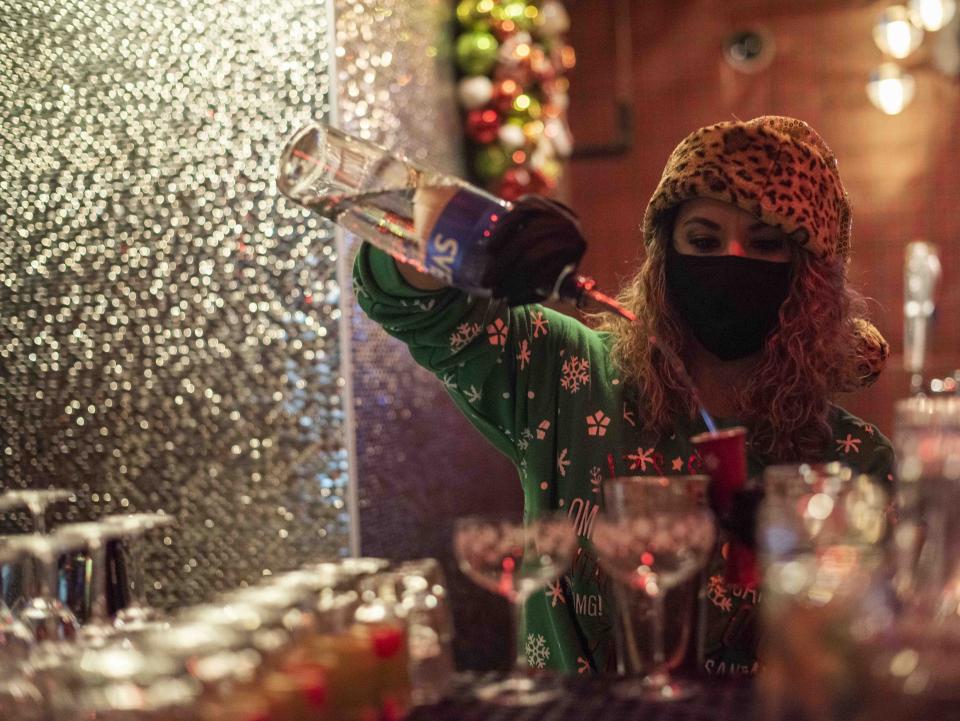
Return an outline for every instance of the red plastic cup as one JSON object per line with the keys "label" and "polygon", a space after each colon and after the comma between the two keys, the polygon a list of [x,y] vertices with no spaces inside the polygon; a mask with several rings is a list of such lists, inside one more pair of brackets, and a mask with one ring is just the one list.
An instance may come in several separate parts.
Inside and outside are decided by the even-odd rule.
{"label": "red plastic cup", "polygon": [[745,447],[746,431],[745,427],[736,427],[713,432],[702,433],[690,438],[700,455],[704,465],[704,472],[711,477],[711,498],[718,511],[722,513],[729,513],[732,509],[732,504],[734,493],[745,488],[747,476],[746,451]]}
{"label": "red plastic cup", "polygon": [[[735,427],[718,431],[699,434],[691,438],[703,461],[705,473],[711,477],[710,496],[715,510],[721,514],[731,513],[735,493],[745,488],[747,479],[746,451],[745,447],[746,431],[745,427]],[[729,582],[750,586],[757,585],[756,557],[753,549],[732,538],[725,548],[726,568],[726,577]]]}

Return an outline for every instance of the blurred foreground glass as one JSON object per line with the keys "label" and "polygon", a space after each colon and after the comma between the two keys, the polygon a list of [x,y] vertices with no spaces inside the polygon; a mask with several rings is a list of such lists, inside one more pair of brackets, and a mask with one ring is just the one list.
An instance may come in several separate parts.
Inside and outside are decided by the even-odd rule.
{"label": "blurred foreground glass", "polygon": [[897,563],[896,587],[900,599],[937,619],[955,616],[960,608],[960,476],[960,397],[916,397],[896,402],[893,441],[895,447],[899,521],[895,535]]}
{"label": "blurred foreground glass", "polygon": [[102,719],[106,721],[196,721],[195,706],[200,686],[171,656],[122,645],[109,645],[98,649],[88,649],[67,660],[53,672],[49,702],[49,721],[76,721],[80,719]]}
{"label": "blurred foreground glass", "polygon": [[417,705],[437,703],[449,688],[455,669],[452,650],[453,630],[451,610],[447,599],[446,582],[439,563],[436,559],[427,558],[408,561],[401,564],[394,571],[400,580],[400,596],[407,623],[411,681],[413,689],[413,702]]}
{"label": "blurred foreground glass", "polygon": [[[694,577],[705,564],[716,540],[715,522],[706,500],[709,478],[705,476],[678,476],[674,477],[622,477],[605,480],[603,486],[604,512],[596,520],[592,538],[601,566],[623,587],[617,598],[622,650],[628,660],[628,671],[637,675],[613,686],[615,694],[662,700],[674,700],[689,697],[698,689],[696,684],[671,678],[670,671],[680,660],[690,634],[692,610],[688,602],[683,608],[671,608],[669,630],[665,613],[665,599],[668,592]],[[644,658],[633,614],[625,611],[634,608],[638,599],[649,607],[652,637],[648,657]],[[672,642],[669,651],[666,642],[668,636]]]}
{"label": "blurred foreground glass", "polygon": [[[20,619],[16,617],[0,598],[0,708],[4,721],[39,721],[42,696],[31,680],[23,675],[30,654],[36,642],[31,631]],[[0,536],[0,564],[18,560],[22,553],[20,549],[8,547]]]}
{"label": "blurred foreground glass", "polygon": [[[527,522],[499,517],[469,517],[456,520],[454,531],[454,551],[462,572],[481,587],[505,597],[512,605],[514,623],[509,636],[516,642],[523,625],[523,606],[530,596],[566,570],[571,562],[577,541],[574,527],[564,514],[552,514]],[[563,693],[558,677],[535,673],[528,663],[524,646],[521,642],[511,673],[505,679],[478,687],[473,691],[482,699],[499,705],[516,706],[537,705]]]}
{"label": "blurred foreground glass", "polygon": [[836,462],[823,465],[771,466],[764,473],[765,496],[758,519],[758,547],[762,569],[761,615],[764,628],[760,652],[761,666],[758,679],[762,717],[770,721],[797,718],[809,721],[833,721],[860,718],[867,672],[860,651],[861,645],[892,625],[892,608],[883,573],[885,556],[883,542],[887,529],[888,492],[871,476],[853,474],[850,468]]}

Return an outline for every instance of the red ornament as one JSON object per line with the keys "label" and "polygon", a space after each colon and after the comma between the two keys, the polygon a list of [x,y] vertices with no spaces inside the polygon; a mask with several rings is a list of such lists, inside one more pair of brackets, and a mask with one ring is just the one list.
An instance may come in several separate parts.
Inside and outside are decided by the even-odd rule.
{"label": "red ornament", "polygon": [[515,22],[508,19],[496,20],[492,23],[492,31],[493,33],[501,43],[517,32],[518,28]]}
{"label": "red ornament", "polygon": [[508,78],[504,78],[495,82],[493,89],[492,104],[501,114],[508,114],[512,109],[513,103],[518,96],[522,93],[523,89],[519,83],[512,79]]}
{"label": "red ornament", "polygon": [[541,46],[535,45],[531,48],[530,57],[530,70],[540,83],[548,83],[554,80],[557,75],[557,67]]}
{"label": "red ornament", "polygon": [[505,172],[496,190],[496,194],[508,201],[514,201],[526,194],[539,192],[537,188],[539,184],[534,173],[525,167],[512,167]]}
{"label": "red ornament", "polygon": [[465,133],[471,140],[484,145],[491,143],[495,140],[501,123],[498,113],[491,108],[471,110],[467,114],[465,124]]}

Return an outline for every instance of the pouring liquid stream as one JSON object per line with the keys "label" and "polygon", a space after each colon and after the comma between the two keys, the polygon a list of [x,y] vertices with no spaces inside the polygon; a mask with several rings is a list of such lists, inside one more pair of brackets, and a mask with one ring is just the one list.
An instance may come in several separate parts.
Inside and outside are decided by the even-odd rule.
{"label": "pouring liquid stream", "polygon": [[[583,276],[578,276],[565,282],[574,285],[576,289],[570,293],[570,297],[575,298],[578,306],[585,305],[583,299],[632,323],[643,323],[636,315],[613,298],[596,288],[596,280]],[[716,424],[701,402],[694,384],[681,360],[673,350],[645,328],[650,344],[660,352],[670,367],[678,376],[686,387],[709,433],[716,433],[717,429]]]}

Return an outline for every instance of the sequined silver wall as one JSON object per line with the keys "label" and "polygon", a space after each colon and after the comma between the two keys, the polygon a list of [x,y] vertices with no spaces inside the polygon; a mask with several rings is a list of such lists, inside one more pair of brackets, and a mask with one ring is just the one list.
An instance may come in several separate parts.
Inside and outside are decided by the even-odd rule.
{"label": "sequined silver wall", "polygon": [[[359,313],[351,297],[352,378],[357,457],[354,466],[358,483],[360,548],[365,554],[398,558],[429,556],[440,558],[446,571],[456,628],[455,651],[460,668],[489,668],[511,655],[510,642],[502,630],[509,625],[506,603],[477,588],[457,571],[451,550],[452,524],[457,516],[502,508],[518,510],[522,503],[517,475],[511,464],[471,428],[435,378],[414,364],[406,349]],[[337,2],[338,76],[338,113],[342,127],[402,152],[419,163],[462,175],[462,135],[451,61],[452,3],[442,0],[362,0],[358,2]]]}
{"label": "sequined silver wall", "polygon": [[[405,347],[376,327],[355,308],[352,325],[352,374],[355,399],[360,532],[363,552],[399,556],[440,550],[443,514],[452,506],[459,510],[466,497],[487,495],[498,477],[514,475],[511,467],[465,422],[436,379],[413,363]],[[407,155],[416,162],[461,176],[463,171],[461,123],[455,97],[454,65],[450,58],[452,6],[446,1],[365,0],[337,3],[338,111],[341,127]],[[473,510],[482,510],[483,503],[474,503]]]}
{"label": "sequined silver wall", "polygon": [[[413,364],[405,350],[357,312],[352,294],[341,299],[337,271],[348,272],[350,257],[338,257],[338,241],[325,225],[277,197],[272,176],[281,138],[305,119],[339,117],[339,125],[449,172],[461,172],[458,121],[449,51],[450,6],[445,0],[317,3],[304,0],[269,0],[124,3],[114,0],[0,0],[5,26],[0,43],[0,488],[64,486],[78,491],[77,506],[54,508],[50,520],[92,518],[112,511],[161,509],[178,517],[179,526],[144,546],[151,603],[171,607],[317,556],[347,553],[356,528],[347,513],[352,491],[359,495],[361,551],[396,557],[434,555],[448,559],[451,518],[472,510],[520,503],[511,468],[470,429],[433,379]],[[477,600],[468,584],[453,577],[454,593]],[[13,516],[0,530],[30,527],[24,516]],[[481,605],[457,604],[469,620]],[[470,629],[463,629],[461,647],[471,648]],[[356,434],[345,423],[352,410]],[[348,489],[348,469],[359,484]]]}
{"label": "sequined silver wall", "polygon": [[280,139],[305,119],[329,115],[333,57],[327,3],[310,0],[3,0],[0,41],[0,484],[3,488],[62,486],[78,490],[78,506],[53,512],[50,517],[93,518],[110,511],[161,509],[176,516],[180,525],[146,546],[151,601],[164,607],[197,600],[218,589],[253,580],[265,569],[286,568],[318,555],[346,553],[349,523],[345,505],[348,472],[344,439],[336,244],[326,227],[278,198],[273,180]]}

